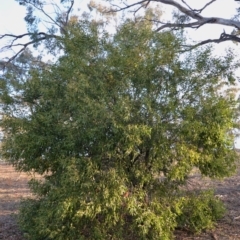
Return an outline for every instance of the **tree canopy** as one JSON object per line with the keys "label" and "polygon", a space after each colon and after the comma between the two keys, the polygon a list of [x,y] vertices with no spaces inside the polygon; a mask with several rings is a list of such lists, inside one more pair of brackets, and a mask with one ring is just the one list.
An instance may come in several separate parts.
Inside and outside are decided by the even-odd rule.
{"label": "tree canopy", "polygon": [[[188,192],[184,187],[193,169],[198,169],[202,175],[218,178],[228,176],[234,172],[237,157],[234,148],[234,136],[232,130],[236,127],[237,115],[237,103],[230,91],[227,95],[223,95],[224,87],[234,86],[235,82],[234,72],[238,64],[234,64],[234,56],[231,51],[222,57],[213,57],[210,46],[181,54],[181,47],[185,40],[183,35],[167,31],[161,32],[153,31],[153,23],[140,17],[133,20],[127,19],[117,26],[114,34],[109,34],[104,22],[87,19],[80,19],[71,23],[61,38],[55,38],[57,46],[61,46],[62,54],[55,63],[42,66],[33,64],[21,79],[10,67],[5,69],[1,79],[1,99],[2,113],[1,126],[5,133],[1,151],[2,157],[18,169],[27,172],[33,171],[42,175],[42,180],[31,179],[30,186],[36,198],[23,201],[19,219],[20,225],[28,239],[171,239],[175,227],[186,228],[196,232],[213,227],[215,222],[223,213],[223,207],[220,201],[215,198],[212,192]],[[16,64],[25,64],[21,59]],[[22,60],[33,58],[28,55]],[[146,18],[154,12],[149,11]]]}

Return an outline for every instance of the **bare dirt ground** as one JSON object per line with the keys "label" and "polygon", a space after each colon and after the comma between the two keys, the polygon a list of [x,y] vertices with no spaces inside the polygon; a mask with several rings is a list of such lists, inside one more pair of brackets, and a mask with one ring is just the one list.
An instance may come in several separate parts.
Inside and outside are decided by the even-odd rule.
{"label": "bare dirt ground", "polygon": [[29,178],[27,174],[16,172],[14,168],[0,161],[0,239],[7,240],[24,240],[23,236],[19,229],[16,222],[16,214],[18,210],[20,200],[24,197],[31,196],[28,187],[27,182]]}
{"label": "bare dirt ground", "polygon": [[[205,232],[200,235],[193,235],[187,232],[181,231],[176,231],[175,236],[177,240],[240,240],[240,167],[237,174],[230,178],[228,178],[223,181],[210,181],[207,179],[202,179],[200,176],[196,175],[190,180],[192,184],[200,188],[205,188],[214,187],[216,190],[216,195],[223,200],[228,210],[224,218],[220,221],[218,223],[215,229]],[[10,166],[0,161],[0,239],[7,240],[25,240],[17,225],[16,216],[19,207],[20,199],[31,196],[27,183],[29,176],[26,174],[17,172]]]}

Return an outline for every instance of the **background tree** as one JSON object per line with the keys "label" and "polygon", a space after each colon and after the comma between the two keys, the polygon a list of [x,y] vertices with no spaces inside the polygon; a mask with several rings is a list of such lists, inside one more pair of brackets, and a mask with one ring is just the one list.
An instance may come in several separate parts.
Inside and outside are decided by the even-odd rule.
{"label": "background tree", "polygon": [[[182,188],[186,182],[193,168],[198,168],[203,175],[220,178],[231,174],[235,168],[236,154],[234,150],[234,137],[231,131],[235,126],[236,114],[236,102],[230,94],[228,98],[220,96],[217,89],[223,86],[230,86],[235,84],[234,72],[236,66],[231,51],[222,58],[212,57],[210,48],[197,49],[197,51],[180,54],[181,46],[184,42],[184,38],[167,31],[159,33],[152,30],[152,23],[141,18],[133,20],[128,19],[116,28],[116,34],[110,35],[101,22],[80,20],[68,28],[68,32],[63,38],[59,39],[64,51],[56,63],[41,69],[31,69],[21,84],[21,97],[16,98],[10,80],[7,88],[2,86],[1,102],[4,115],[0,125],[6,133],[1,151],[4,158],[18,169],[24,171],[35,171],[43,176],[43,180],[32,179],[30,186],[36,198],[23,201],[19,219],[21,227],[28,239],[171,239],[173,230],[177,227],[186,227],[196,232],[214,226],[214,222],[223,214],[223,207],[219,200],[215,199],[212,192],[189,193]],[[17,115],[13,107],[20,102],[28,110],[25,114]],[[5,74],[6,81],[11,75]]]}

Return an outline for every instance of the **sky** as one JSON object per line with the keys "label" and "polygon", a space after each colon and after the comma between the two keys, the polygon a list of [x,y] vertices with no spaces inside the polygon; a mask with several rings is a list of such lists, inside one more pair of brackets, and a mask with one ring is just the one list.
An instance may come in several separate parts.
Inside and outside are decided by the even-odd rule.
{"label": "sky", "polygon": [[0,0],[0,31],[1,35],[3,33],[11,32],[11,33],[15,32],[20,34],[22,31],[26,29],[25,27],[25,23],[23,20],[23,19],[25,15],[25,10],[22,6],[21,8],[18,3],[14,0]]}
{"label": "sky", "polygon": [[[26,32],[26,25],[23,19],[24,19],[25,15],[25,8],[21,7],[15,0],[0,0],[0,35],[3,34],[21,34],[25,32]],[[1,47],[7,42],[1,40],[0,43],[0,47]],[[5,53],[0,53],[0,60],[4,55],[5,57]]]}
{"label": "sky", "polygon": [[[26,32],[26,26],[24,21],[25,13],[25,7],[20,6],[15,0],[0,0],[0,34],[8,33],[15,34],[21,34]],[[217,0],[203,12],[202,15],[210,17],[210,16],[227,18],[231,18],[236,12],[236,8],[240,6],[240,4],[233,0]],[[228,34],[231,30],[231,28],[218,25],[203,26],[197,30],[190,30],[189,35],[192,39],[196,41],[203,40],[207,38],[219,38],[220,34],[225,30]],[[226,48],[230,47],[234,48],[236,53],[240,56],[240,45],[235,45],[231,42],[224,42],[226,43],[216,44],[215,47],[215,53],[219,55],[223,55]],[[197,9],[200,8],[211,0],[205,1],[207,0],[195,1],[189,0],[186,2],[191,2],[191,6]],[[163,5],[162,9],[166,18],[170,16],[172,9],[170,6]],[[75,1],[81,9],[83,5],[87,6],[86,5],[87,0],[75,0]],[[240,138],[237,142],[237,147],[240,148]],[[0,59],[4,57],[3,53],[0,53]],[[1,41],[0,44],[0,48],[5,43]],[[238,71],[236,75],[240,76],[240,71]],[[129,0],[135,2],[138,0]],[[48,2],[52,0],[47,0]],[[193,6],[193,1],[195,5]]]}

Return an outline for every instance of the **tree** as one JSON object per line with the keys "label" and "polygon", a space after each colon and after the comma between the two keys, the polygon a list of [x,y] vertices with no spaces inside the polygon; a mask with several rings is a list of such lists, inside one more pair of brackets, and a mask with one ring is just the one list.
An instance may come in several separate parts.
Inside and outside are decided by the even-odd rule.
{"label": "tree", "polygon": [[[31,69],[25,80],[21,84],[21,97],[15,98],[16,93],[10,85],[2,87],[1,102],[4,114],[1,124],[5,134],[2,150],[2,156],[19,170],[27,172],[33,171],[42,175],[42,180],[31,179],[30,186],[37,198],[24,201],[20,212],[20,226],[29,239],[171,239],[173,230],[177,227],[186,227],[195,231],[213,227],[215,222],[223,213],[221,202],[215,198],[212,192],[188,192],[183,188],[193,168],[198,168],[204,176],[221,178],[234,172],[236,156],[231,130],[235,127],[236,113],[236,103],[230,94],[227,98],[220,95],[218,88],[235,85],[233,54],[230,52],[222,58],[212,56],[210,48],[204,48],[183,54],[179,53],[185,38],[168,31],[160,33],[152,30],[153,24],[141,18],[133,20],[125,20],[116,30],[116,34],[110,35],[100,22],[85,20],[80,20],[69,27],[66,36],[59,41],[65,51],[56,63],[40,70]],[[25,108],[26,114],[17,114],[13,107],[20,102]],[[5,74],[6,82],[9,75]]]}
{"label": "tree", "polygon": [[[130,4],[120,1],[110,1],[112,6],[112,11],[115,12],[129,10],[135,15],[141,9],[145,9],[154,6],[150,4],[160,4],[174,7],[173,18],[165,22],[158,18],[152,17],[154,18],[147,19],[154,22],[157,24],[156,31],[160,31],[164,29],[168,29],[173,31],[178,30],[186,29],[188,28],[197,29],[205,25],[219,25],[232,27],[232,31],[230,33],[226,33],[224,29],[220,36],[221,37],[214,39],[206,39],[195,44],[185,46],[185,50],[190,50],[196,47],[210,43],[219,43],[227,41],[240,42],[240,37],[239,39],[240,31],[240,23],[239,19],[240,15],[240,8],[236,8],[236,15],[229,19],[221,18],[213,16],[209,17],[204,17],[203,12],[212,4],[217,2],[217,0],[210,0],[203,3],[201,8],[197,9],[193,7],[195,3],[188,3],[183,0],[179,1],[171,0],[145,0],[132,3],[132,1],[126,1]],[[217,4],[215,8],[217,10]],[[236,2],[239,0],[235,0]]]}

